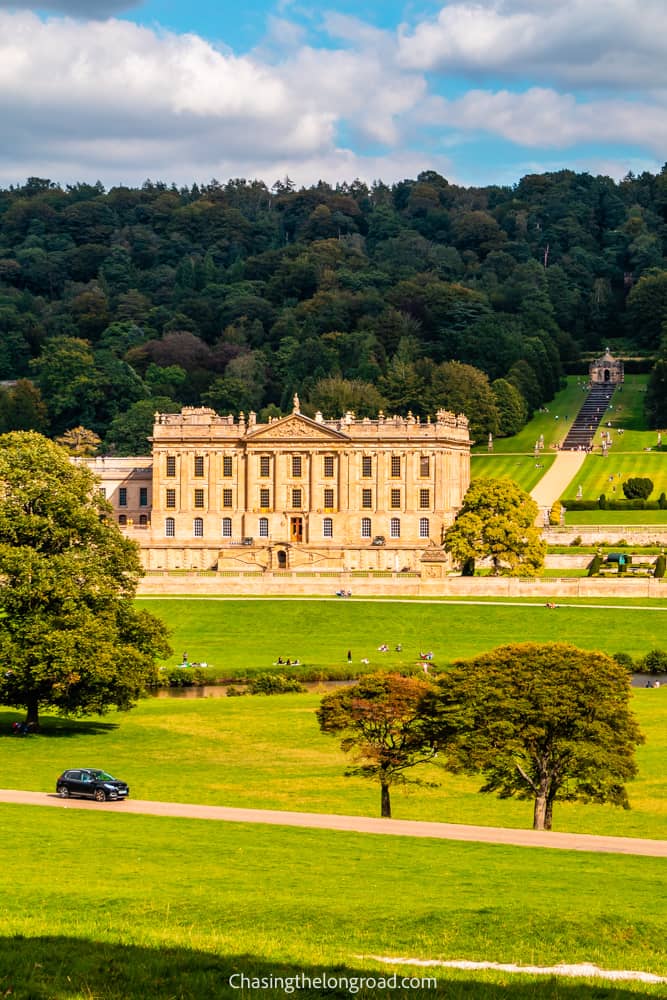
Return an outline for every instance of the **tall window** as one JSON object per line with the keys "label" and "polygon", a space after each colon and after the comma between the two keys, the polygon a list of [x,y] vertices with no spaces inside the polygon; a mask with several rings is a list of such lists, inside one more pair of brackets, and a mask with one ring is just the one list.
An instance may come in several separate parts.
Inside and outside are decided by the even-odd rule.
{"label": "tall window", "polygon": [[328,509],[334,507],[334,489],[330,488],[325,488],[323,492],[324,503],[324,507]]}
{"label": "tall window", "polygon": [[204,456],[194,456],[194,473],[195,477],[204,477]]}
{"label": "tall window", "polygon": [[302,489],[294,489],[290,492],[292,493],[291,501],[292,499],[291,505],[293,509],[300,509],[302,505]]}
{"label": "tall window", "polygon": [[419,538],[429,538],[430,534],[430,526],[428,518],[420,518],[419,525]]}
{"label": "tall window", "polygon": [[372,531],[372,526],[371,519],[367,517],[361,518],[361,538],[370,538]]}
{"label": "tall window", "polygon": [[427,455],[421,455],[420,458],[420,477],[424,478],[430,476],[430,457]]}
{"label": "tall window", "polygon": [[227,478],[232,476],[232,456],[223,456],[222,465],[223,476]]}
{"label": "tall window", "polygon": [[270,456],[260,456],[259,461],[260,477],[264,478],[269,477],[270,473]]}
{"label": "tall window", "polygon": [[167,456],[166,461],[166,475],[169,477],[176,477],[176,456]]}
{"label": "tall window", "polygon": [[121,514],[118,518],[118,522],[120,526],[125,526],[127,523],[127,517],[125,514]]}
{"label": "tall window", "polygon": [[430,505],[430,489],[420,489],[419,494],[419,503],[420,509],[429,509]]}
{"label": "tall window", "polygon": [[266,509],[270,507],[270,490],[267,488],[261,488],[259,492],[260,494],[260,508]]}
{"label": "tall window", "polygon": [[391,518],[390,523],[390,538],[400,538],[400,518]]}
{"label": "tall window", "polygon": [[323,519],[323,538],[333,538],[333,519],[331,518],[327,517]]}
{"label": "tall window", "polygon": [[202,489],[194,489],[194,507],[198,509],[203,509],[205,504],[204,497],[205,491]]}
{"label": "tall window", "polygon": [[333,456],[324,456],[323,461],[323,469],[324,477],[334,477],[334,460]]}
{"label": "tall window", "polygon": [[223,507],[232,507],[232,500],[233,496],[232,489],[223,489],[222,494]]}
{"label": "tall window", "polygon": [[299,455],[293,455],[292,458],[292,477],[299,478],[302,474],[302,457]]}
{"label": "tall window", "polygon": [[142,526],[147,526],[148,522],[148,519],[146,514],[140,514],[139,521],[139,525]]}
{"label": "tall window", "polygon": [[362,489],[362,509],[372,509],[373,503],[372,489],[364,488],[366,489]]}
{"label": "tall window", "polygon": [[165,520],[165,537],[175,537],[175,519],[172,517],[167,517]]}
{"label": "tall window", "polygon": [[390,505],[392,509],[400,509],[401,505],[401,489],[392,489],[390,493]]}
{"label": "tall window", "polygon": [[143,507],[148,505],[148,491],[147,487],[140,487],[139,492],[139,505]]}
{"label": "tall window", "polygon": [[166,507],[169,509],[176,507],[176,490],[171,488],[166,490]]}
{"label": "tall window", "polygon": [[265,517],[260,517],[258,524],[258,531],[259,537],[265,538],[269,538],[269,520]]}
{"label": "tall window", "polygon": [[369,456],[362,456],[362,477],[372,477],[372,458]]}
{"label": "tall window", "polygon": [[227,538],[232,537],[232,519],[228,517],[224,517],[222,521],[222,537]]}
{"label": "tall window", "polygon": [[119,506],[127,506],[127,488],[123,487],[119,487]]}
{"label": "tall window", "polygon": [[204,523],[202,518],[198,517],[194,519],[193,526],[193,531],[194,537],[203,537],[204,533]]}
{"label": "tall window", "polygon": [[392,455],[391,460],[391,475],[393,478],[400,477],[401,473],[401,456]]}

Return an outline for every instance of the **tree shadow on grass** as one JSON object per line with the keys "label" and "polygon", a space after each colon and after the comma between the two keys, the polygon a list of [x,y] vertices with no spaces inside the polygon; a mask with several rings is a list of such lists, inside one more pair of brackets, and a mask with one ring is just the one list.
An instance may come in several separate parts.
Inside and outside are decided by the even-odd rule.
{"label": "tree shadow on grass", "polygon": [[[536,977],[529,982],[490,983],[475,978],[473,973],[458,973],[454,979],[439,980],[435,986],[401,985],[401,979],[430,977],[429,970],[403,967],[396,971],[396,987],[383,987],[376,982],[394,975],[394,969],[379,970],[364,967],[362,961],[353,966],[299,967],[284,963],[273,963],[251,955],[217,955],[185,948],[141,947],[55,936],[29,938],[20,936],[0,938],[0,995],[12,996],[12,1000],[65,1000],[92,996],[97,1000],[193,1000],[262,997],[298,996],[300,1000],[348,1000],[353,995],[361,1000],[433,998],[448,1000],[634,1000],[659,988],[644,987],[640,993],[607,982],[591,985],[580,980],[565,982],[556,977]],[[296,989],[296,976],[309,979],[312,985]],[[362,976],[375,978],[376,985],[360,986]],[[320,976],[320,985],[312,982]]]}
{"label": "tree shadow on grass", "polygon": [[103,735],[118,729],[118,723],[110,722],[100,722],[96,720],[85,719],[81,720],[76,719],[47,716],[40,720],[40,727],[38,733],[25,736],[15,736],[12,727],[15,722],[23,722],[26,713],[5,711],[0,713],[0,737],[10,737],[14,739],[51,738],[71,738],[80,736]]}

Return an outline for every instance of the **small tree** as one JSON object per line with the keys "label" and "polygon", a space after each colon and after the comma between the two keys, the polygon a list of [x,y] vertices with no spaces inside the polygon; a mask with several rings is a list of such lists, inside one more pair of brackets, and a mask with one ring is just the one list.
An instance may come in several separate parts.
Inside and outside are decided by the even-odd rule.
{"label": "small tree", "polygon": [[[630,679],[625,667],[603,653],[583,650],[567,644],[525,644],[504,646],[471,660],[459,663],[441,680],[438,693],[425,700],[423,708],[433,742],[438,745],[440,731],[445,735],[445,762],[452,770],[481,771],[485,776],[484,792],[496,791],[501,798],[515,797],[534,800],[533,829],[551,829],[553,805],[556,800],[610,803],[629,808],[625,782],[636,775],[635,746],[644,741],[629,706]],[[458,729],[458,736],[452,740],[452,728]]]}
{"label": "small tree", "polygon": [[408,779],[404,772],[435,757],[435,749],[424,736],[420,708],[424,695],[432,689],[430,683],[422,678],[376,673],[363,678],[355,685],[325,696],[316,712],[321,731],[333,735],[342,735],[341,747],[344,752],[351,753],[358,764],[345,771],[346,775],[360,775],[371,780],[379,780],[381,792],[381,816],[391,818],[390,786],[401,783],[420,783],[416,778]]}
{"label": "small tree", "polygon": [[648,499],[654,487],[653,481],[647,477],[631,477],[622,484],[623,493],[627,499]]}
{"label": "small tree", "polygon": [[66,431],[62,436],[56,439],[57,443],[60,445],[72,455],[77,457],[94,455],[101,443],[101,440],[97,434],[89,429],[80,425]]}
{"label": "small tree", "polygon": [[538,516],[538,507],[531,497],[508,479],[484,479],[474,480],[464,498],[463,504],[454,524],[445,532],[444,547],[461,567],[469,560],[491,559],[492,575],[535,576],[543,568],[546,546],[535,523]]}
{"label": "small tree", "polygon": [[72,465],[65,451],[35,432],[16,432],[0,436],[0,661],[0,704],[26,708],[27,722],[38,725],[40,708],[49,707],[67,716],[130,708],[157,678],[155,659],[169,654],[165,624],[147,612],[137,610],[134,604],[137,583],[142,573],[136,543],[124,538],[109,515],[111,511],[88,468]]}

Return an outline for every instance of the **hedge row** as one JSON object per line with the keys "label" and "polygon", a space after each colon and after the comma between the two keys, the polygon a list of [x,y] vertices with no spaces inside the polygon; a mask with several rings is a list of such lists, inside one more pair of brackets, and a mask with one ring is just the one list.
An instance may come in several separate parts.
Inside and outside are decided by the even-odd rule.
{"label": "hedge row", "polygon": [[667,499],[663,493],[657,501],[639,499],[625,500],[610,500],[603,494],[595,500],[573,499],[564,499],[563,505],[567,511],[614,510],[618,511],[631,510],[667,510]]}

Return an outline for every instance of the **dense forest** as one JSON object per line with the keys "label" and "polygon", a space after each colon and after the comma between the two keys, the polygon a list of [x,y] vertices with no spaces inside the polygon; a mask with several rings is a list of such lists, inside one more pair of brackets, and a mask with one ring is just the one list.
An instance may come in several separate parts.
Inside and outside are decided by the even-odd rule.
{"label": "dense forest", "polygon": [[206,404],[223,413],[255,410],[261,419],[287,411],[297,390],[305,413],[374,415],[379,411],[427,416],[440,407],[468,413],[474,439],[516,433],[534,410],[552,398],[565,372],[586,371],[585,359],[609,346],[628,361],[626,368],[651,372],[646,410],[654,427],[667,424],[667,167],[659,174],[628,175],[623,181],[567,171],[526,177],[513,187],[463,188],[430,171],[393,185],[355,183],[297,189],[288,178],[272,187],[242,180],[181,188],[148,181],[139,189],[82,184],[62,186],[39,177],[0,193],[0,430],[34,428],[56,437],[80,425],[100,436],[104,452],[145,453],[154,411]]}

